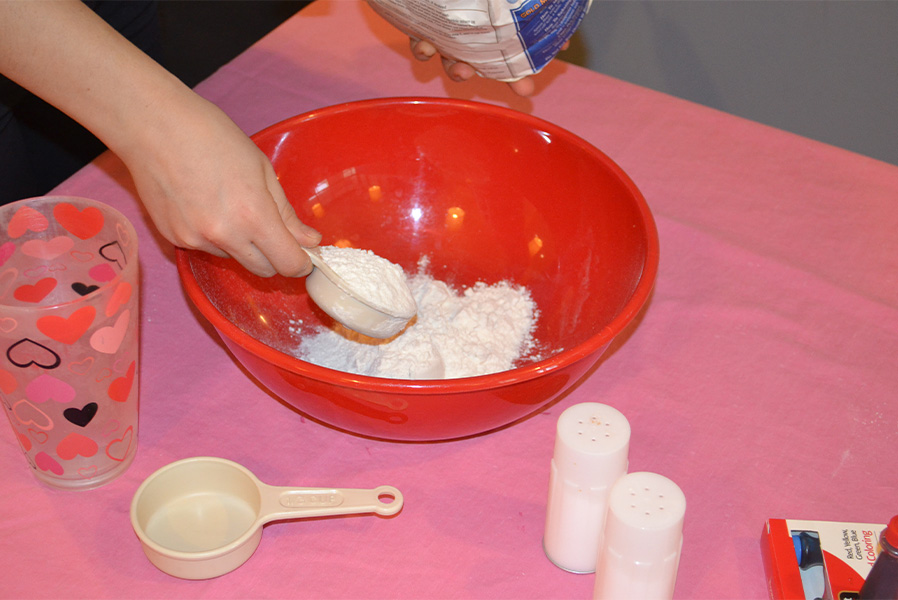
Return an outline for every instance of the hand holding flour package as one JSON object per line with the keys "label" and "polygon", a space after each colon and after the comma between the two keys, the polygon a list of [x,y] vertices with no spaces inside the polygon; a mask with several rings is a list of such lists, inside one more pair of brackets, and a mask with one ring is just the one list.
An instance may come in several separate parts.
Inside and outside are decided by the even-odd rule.
{"label": "hand holding flour package", "polygon": [[481,76],[502,81],[514,81],[538,72],[550,62],[576,30],[588,9],[591,0],[367,0],[372,8],[394,26],[416,40],[425,39],[432,43],[444,57],[470,64]]}

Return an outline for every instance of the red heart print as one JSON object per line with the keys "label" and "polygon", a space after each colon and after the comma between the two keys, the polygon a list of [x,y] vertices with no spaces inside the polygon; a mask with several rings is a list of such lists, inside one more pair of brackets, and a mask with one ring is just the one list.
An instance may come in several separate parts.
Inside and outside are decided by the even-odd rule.
{"label": "red heart print", "polygon": [[69,251],[74,245],[74,240],[67,236],[59,236],[49,240],[35,239],[24,242],[21,249],[23,254],[36,258],[44,260],[51,260]]}
{"label": "red heart print", "polygon": [[83,240],[89,239],[101,231],[104,223],[104,217],[102,212],[98,208],[90,206],[80,210],[75,206],[69,203],[60,203],[55,206],[53,210],[53,216],[66,230]]}
{"label": "red heart print", "polygon": [[13,239],[17,239],[29,231],[37,232],[41,232],[47,229],[49,222],[46,217],[31,207],[25,206],[17,211],[10,221],[7,230],[8,235]]}
{"label": "red heart print", "polygon": [[34,284],[25,284],[17,288],[13,294],[14,298],[23,302],[38,303],[44,299],[57,285],[57,279],[48,277],[40,280]]}
{"label": "red heart print", "polygon": [[30,450],[32,446],[31,440],[25,435],[17,431],[15,433],[18,440],[24,451],[26,452]]}
{"label": "red heart print", "polygon": [[10,396],[18,387],[18,383],[15,377],[10,372],[0,368],[0,392]]}
{"label": "red heart print", "polygon": [[131,447],[133,436],[133,426],[129,426],[125,431],[122,437],[111,441],[106,448],[106,454],[110,459],[121,462],[128,456]]}
{"label": "red heart print", "polygon": [[127,372],[124,376],[117,378],[109,385],[107,393],[110,398],[117,402],[123,402],[127,401],[131,391],[136,371],[136,361],[132,361],[128,368]]}
{"label": "red heart print", "polygon": [[56,452],[59,457],[64,460],[71,460],[78,456],[90,457],[95,455],[98,451],[98,447],[95,441],[77,432],[73,432],[68,435],[57,445]]}
{"label": "red heart print", "polygon": [[33,439],[39,444],[43,444],[47,442],[50,436],[44,431],[39,431],[29,428],[28,431],[29,436]]}
{"label": "red heart print", "polygon": [[49,471],[58,476],[63,475],[64,471],[57,461],[44,452],[39,452],[35,457],[35,462],[38,468],[44,471]]}
{"label": "red heart print", "polygon": [[131,297],[132,287],[130,283],[122,280],[117,286],[109,300],[105,309],[105,316],[110,317],[116,313],[120,307],[127,303]]}
{"label": "red heart print", "polygon": [[67,317],[52,315],[39,318],[36,323],[39,330],[52,339],[68,345],[74,344],[88,329],[94,321],[96,311],[93,306],[85,306],[75,311]]}

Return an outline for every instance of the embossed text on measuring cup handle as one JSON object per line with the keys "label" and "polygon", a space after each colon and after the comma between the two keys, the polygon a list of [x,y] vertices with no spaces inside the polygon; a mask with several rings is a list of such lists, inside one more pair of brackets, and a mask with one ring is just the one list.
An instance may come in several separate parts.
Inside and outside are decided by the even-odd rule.
{"label": "embossed text on measuring cup handle", "polygon": [[279,497],[279,501],[280,505],[286,508],[296,508],[305,507],[309,508],[330,507],[337,507],[344,503],[344,497],[337,490],[317,489],[315,490],[293,490],[282,493]]}

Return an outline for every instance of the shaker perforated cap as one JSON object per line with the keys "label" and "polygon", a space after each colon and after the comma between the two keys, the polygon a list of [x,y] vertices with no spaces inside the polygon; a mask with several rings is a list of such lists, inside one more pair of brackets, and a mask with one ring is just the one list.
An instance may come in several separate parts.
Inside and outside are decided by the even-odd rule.
{"label": "shaker perforated cap", "polygon": [[609,496],[603,548],[598,559],[594,597],[598,599],[609,598],[671,598],[673,594],[682,542],[682,533],[686,504],[685,496],[679,487],[668,478],[654,473],[639,472],[628,474],[617,481],[612,488]]}
{"label": "shaker perforated cap", "polygon": [[577,573],[590,573],[594,571],[598,552],[601,542],[608,496],[611,486],[627,471],[630,434],[630,426],[623,414],[609,406],[597,403],[582,403],[571,406],[562,413],[557,422],[555,445],[551,468],[544,546],[547,557],[560,568]]}
{"label": "shaker perforated cap", "polygon": [[626,472],[631,431],[629,423],[622,413],[612,407],[597,403],[581,403],[570,407],[563,412],[557,422],[554,456],[558,469],[569,479],[574,479],[588,486],[601,485],[612,485],[622,473]]}

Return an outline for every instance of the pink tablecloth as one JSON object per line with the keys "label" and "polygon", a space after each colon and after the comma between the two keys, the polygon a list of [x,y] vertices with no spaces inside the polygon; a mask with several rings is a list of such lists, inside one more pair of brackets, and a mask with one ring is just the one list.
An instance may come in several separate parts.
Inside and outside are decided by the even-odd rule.
{"label": "pink tablecloth", "polygon": [[[644,313],[576,388],[542,413],[500,432],[463,441],[428,445],[397,444],[357,438],[314,423],[274,399],[238,366],[182,295],[169,246],[151,230],[118,159],[106,154],[57,190],[113,203],[135,222],[142,243],[143,291],[140,450],[128,473],[104,488],[80,493],[49,490],[34,480],[8,427],[0,427],[0,593],[3,597],[166,598],[235,597],[368,598],[589,598],[594,576],[569,574],[549,564],[541,547],[555,419],[568,405],[588,401],[606,402],[624,412],[632,426],[630,469],[658,472],[678,482],[687,497],[686,533],[675,596],[682,598],[762,598],[767,596],[758,542],[765,519],[775,517],[885,523],[898,509],[898,168],[558,62],[540,77],[540,92],[530,100],[516,98],[499,83],[449,83],[438,65],[410,59],[406,39],[385,25],[361,2],[320,0],[254,46],[198,87],[250,133],[296,113],[344,101],[394,95],[456,96],[510,106],[567,127],[606,152],[628,172],[644,193],[657,219],[663,255],[656,290]],[[146,560],[128,521],[130,498],[144,477],[168,462],[193,455],[216,455],[242,462],[268,483],[356,487],[392,484],[404,492],[407,505],[396,518],[356,517],[271,524],[249,564],[220,579],[190,583],[163,575]]]}

